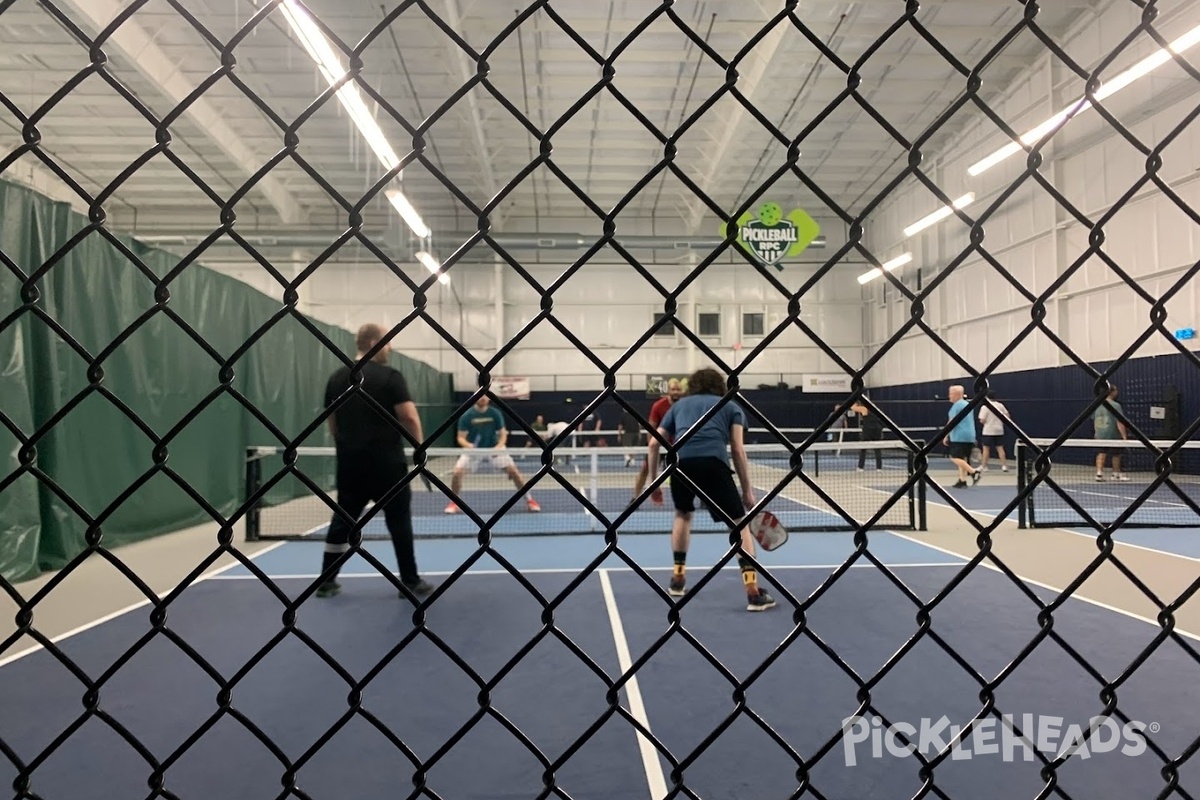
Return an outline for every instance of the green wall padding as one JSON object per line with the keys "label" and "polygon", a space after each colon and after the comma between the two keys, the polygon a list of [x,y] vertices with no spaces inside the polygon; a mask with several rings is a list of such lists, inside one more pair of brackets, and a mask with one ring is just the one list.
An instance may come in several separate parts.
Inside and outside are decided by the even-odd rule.
{"label": "green wall padding", "polygon": [[[138,323],[156,305],[153,282],[111,242],[93,232],[65,254],[40,283],[40,306],[94,358],[120,340],[99,366],[103,371],[101,390],[89,389],[88,363],[56,331],[27,312],[0,330],[0,411],[26,434],[69,407],[38,446],[38,466],[89,515],[102,517],[102,545],[113,547],[213,520],[180,482],[223,515],[231,515],[243,501],[246,447],[281,444],[235,397],[221,392],[197,415],[192,412],[221,387],[219,361],[161,311]],[[295,318],[284,317],[235,361],[231,386],[287,437],[296,438],[321,412],[325,382],[341,361]],[[87,525],[56,492],[27,475],[0,487],[0,575],[14,581],[66,565],[87,547]],[[234,278],[194,265],[170,282],[168,308],[195,330],[222,361],[232,357],[283,305]],[[25,272],[35,271],[87,223],[67,206],[0,181],[0,251]],[[414,359],[395,353],[392,364],[403,371],[430,431],[452,412],[452,377]],[[159,279],[176,267],[178,259],[162,251],[118,237]],[[0,320],[20,306],[20,281],[7,269],[0,269]],[[5,427],[0,429],[2,481],[18,467],[18,439]],[[353,333],[322,323],[313,325],[349,357],[354,355]],[[155,472],[154,441],[119,405],[123,404],[158,437],[167,437],[165,471]],[[302,443],[321,446],[331,444],[324,424]],[[285,485],[272,495],[276,501],[297,488]],[[331,473],[314,474],[328,487]]]}

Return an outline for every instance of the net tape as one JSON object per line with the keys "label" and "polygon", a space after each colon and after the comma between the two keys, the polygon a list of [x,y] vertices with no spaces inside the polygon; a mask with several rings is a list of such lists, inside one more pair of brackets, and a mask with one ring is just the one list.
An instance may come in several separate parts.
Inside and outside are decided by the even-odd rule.
{"label": "net tape", "polygon": [[[657,6],[605,56],[593,48],[547,0],[528,4],[482,52],[474,48],[427,2],[400,2],[357,45],[347,45],[313,12],[309,16],[350,64],[346,77],[412,136],[413,148],[356,202],[340,194],[298,150],[303,123],[336,95],[333,85],[291,123],[237,75],[237,46],[279,7],[265,2],[229,41],[219,40],[180,0],[166,0],[171,9],[218,52],[221,65],[166,116],[157,116],[104,67],[112,37],[147,3],[131,2],[95,37],[81,28],[63,5],[47,0],[37,3],[81,45],[90,62],[28,116],[5,94],[0,102],[21,124],[21,144],[0,160],[0,174],[30,155],[89,204],[89,224],[29,273],[1,252],[4,267],[21,281],[21,305],[0,320],[0,332],[26,315],[38,319],[87,363],[87,385],[38,429],[27,433],[1,410],[0,421],[19,441],[19,467],[0,480],[0,491],[29,474],[87,524],[87,548],[28,599],[2,579],[0,585],[18,606],[16,634],[0,643],[0,653],[28,635],[73,673],[85,689],[81,715],[33,759],[21,760],[11,744],[0,740],[0,753],[17,767],[16,796],[33,798],[34,772],[89,718],[98,718],[139,752],[149,768],[150,797],[171,797],[165,776],[170,767],[221,717],[231,716],[274,753],[282,768],[282,796],[306,797],[295,774],[348,720],[359,716],[380,731],[414,764],[414,797],[431,792],[424,779],[431,767],[484,716],[500,722],[540,760],[546,771],[544,797],[564,796],[553,775],[611,715],[622,716],[671,763],[672,796],[697,797],[686,785],[686,770],[720,734],[716,729],[690,753],[671,753],[619,704],[619,691],[670,637],[682,637],[729,681],[734,705],[722,729],[742,715],[756,722],[797,763],[797,793],[823,797],[808,775],[838,743],[840,731],[807,758],[788,745],[746,704],[746,692],[770,662],[739,681],[680,622],[687,599],[669,611],[670,626],[631,668],[614,680],[554,624],[554,610],[610,555],[615,555],[666,601],[665,594],[609,533],[604,550],[555,597],[546,598],[488,542],[488,520],[475,518],[482,530],[479,548],[423,602],[413,598],[415,628],[384,659],[388,661],[419,636],[434,644],[480,687],[480,710],[443,748],[423,762],[361,704],[363,690],[384,664],[357,680],[295,625],[297,610],[315,591],[316,583],[291,601],[234,545],[234,526],[257,496],[226,518],[166,463],[169,450],[184,428],[220,397],[233,398],[269,430],[288,454],[325,421],[316,417],[301,435],[290,440],[232,384],[237,363],[253,345],[285,317],[297,322],[348,366],[353,363],[298,311],[299,286],[344,245],[355,242],[368,250],[413,292],[414,308],[388,333],[391,339],[419,318],[478,371],[483,386],[493,370],[540,322],[552,325],[603,373],[605,389],[579,410],[575,424],[607,399],[638,415],[615,390],[616,374],[661,326],[671,324],[731,379],[727,401],[739,396],[739,374],[787,328],[800,329],[853,380],[853,392],[839,411],[862,398],[865,374],[904,336],[918,330],[974,380],[969,411],[986,404],[988,377],[1035,330],[1095,380],[1096,398],[1058,438],[1040,448],[1029,483],[990,524],[980,523],[932,480],[929,486],[976,531],[979,551],[929,602],[916,597],[867,547],[869,522],[854,534],[854,553],[806,599],[780,590],[796,625],[771,658],[801,636],[815,644],[858,685],[859,710],[886,716],[872,705],[872,689],[921,641],[933,642],[978,682],[983,707],[957,738],[963,741],[979,719],[999,716],[995,690],[1043,640],[1052,640],[1085,669],[1098,686],[1104,713],[1123,719],[1115,691],[1168,637],[1199,661],[1194,648],[1174,631],[1174,612],[1197,591],[1199,580],[1175,599],[1158,597],[1114,552],[1113,526],[1095,523],[1097,552],[1091,563],[1050,603],[1039,598],[992,550],[992,534],[1005,516],[1046,478],[1055,448],[1072,436],[1102,402],[1113,373],[1149,339],[1160,335],[1199,368],[1200,362],[1165,330],[1166,302],[1200,271],[1198,264],[1156,299],[1102,251],[1104,224],[1141,188],[1151,183],[1195,222],[1199,216],[1158,176],[1164,148],[1191,122],[1193,113],[1153,148],[1142,142],[1095,98],[1100,75],[1138,35],[1168,46],[1155,27],[1159,4],[1131,0],[1143,10],[1140,24],[1091,72],[1074,61],[1039,24],[1040,3],[1024,2],[1024,17],[974,67],[963,63],[917,18],[920,3],[910,0],[885,33],[852,64],[842,59],[804,23],[797,0],[789,0],[731,60],[720,55],[667,1]],[[847,362],[801,318],[801,297],[851,251],[879,267],[879,261],[862,243],[865,218],[906,179],[914,176],[947,206],[952,201],[921,168],[921,147],[960,109],[972,105],[1015,141],[1020,135],[979,96],[984,70],[1015,38],[1035,35],[1056,60],[1087,82],[1090,106],[1146,158],[1145,174],[1098,220],[1090,220],[1039,173],[1042,148],[1056,130],[1025,150],[1027,169],[975,220],[958,208],[954,215],[972,227],[972,244],[918,292],[885,271],[882,279],[909,301],[912,315],[859,370]],[[619,243],[616,217],[630,199],[668,171],[718,217],[735,221],[776,178],[792,174],[847,225],[850,240],[794,293],[737,249],[733,249],[788,301],[788,314],[744,356],[742,366],[730,366],[677,316],[680,294],[733,245],[732,233],[673,288],[665,286]],[[543,298],[542,311],[487,360],[480,360],[429,314],[427,293],[436,277],[414,282],[361,229],[362,211],[406,166],[420,162],[478,221],[478,231],[443,263],[449,272],[475,244],[485,243]],[[168,757],[160,760],[98,704],[105,683],[153,638],[168,637],[220,686],[216,712]],[[608,711],[554,761],[489,704],[489,690],[541,639],[552,636],[571,650],[607,686]],[[341,675],[350,691],[343,717],[296,760],[290,759],[230,701],[238,682],[288,636],[298,638]],[[88,558],[105,559],[152,603],[151,630],[97,677],[88,675],[35,625],[35,608]],[[90,514],[36,464],[38,443],[70,411],[91,396],[101,397],[139,427],[153,446],[153,466],[99,514]],[[232,556],[274,594],[284,608],[281,628],[235,675],[224,677],[166,625],[167,610],[182,592],[223,556]],[[104,545],[103,525],[138,488],[159,475],[175,483],[221,525],[217,548],[170,592],[161,597]],[[485,554],[500,565],[544,607],[543,628],[489,682],[425,625],[427,609]],[[156,314],[169,318],[220,366],[219,385],[173,428],[159,436],[103,384],[105,359]],[[221,226],[159,279],[106,225],[105,203],[147,160],[165,157],[221,210]],[[91,236],[100,236],[136,266],[154,287],[156,303],[105,348],[92,353],[43,308],[39,284],[72,249]],[[226,359],[170,307],[172,282],[221,237],[231,238],[284,288],[281,307]],[[38,124],[91,75],[104,81],[155,128],[157,142],[98,193],[91,194],[55,159],[53,141],[44,141]],[[519,183],[543,165],[602,222],[603,235],[554,282],[543,286],[490,235],[489,218]],[[806,612],[854,563],[867,561],[910,599],[919,628],[876,674],[861,677],[806,625]],[[284,161],[297,165],[348,215],[346,230],[292,280],[283,275],[236,230],[237,205]],[[972,571],[985,562],[1005,574],[1039,609],[1040,632],[1000,675],[988,681],[930,628],[931,613]],[[550,142],[567,121],[603,92],[615,99],[663,146],[663,159],[607,213],[552,160]],[[172,149],[172,127],[212,84],[228,80],[278,127],[284,146],[225,199]],[[539,156],[480,207],[427,156],[432,125],[479,86],[541,143]],[[612,364],[603,363],[554,314],[553,293],[604,247],[616,252],[663,298],[664,316]],[[461,87],[417,124],[407,119],[359,75],[364,49],[403,14],[418,11],[434,22],[477,69]],[[600,79],[544,131],[489,81],[489,58],[502,41],[540,11],[602,70]],[[681,137],[724,97],[731,97],[787,150],[787,158],[733,211],[725,210],[672,162]],[[826,194],[798,165],[800,143],[843,102],[855,103],[908,152],[908,166],[855,216]],[[1159,633],[1120,675],[1102,676],[1054,630],[1054,613],[1105,563],[1117,567],[1158,609]],[[670,132],[661,130],[614,84],[619,54],[660,18],[668,20],[727,75],[724,84]],[[983,226],[1014,190],[1032,180],[1092,233],[1088,249],[1039,295],[1029,290],[983,247]],[[924,319],[925,301],[973,253],[979,255],[1030,304],[1030,322],[983,370],[965,361]],[[1150,325],[1109,367],[1099,371],[1083,360],[1045,323],[1047,301],[1091,257],[1099,258],[1151,307]],[[846,80],[846,88],[795,137],[785,134],[739,90],[739,68],[775,26],[788,26],[803,35]],[[859,92],[861,68],[884,41],[904,29],[928,43],[964,80],[967,89],[914,140],[907,139]],[[1147,737],[1150,749],[1163,761],[1161,796],[1189,796],[1179,785],[1179,768],[1193,756],[1200,740],[1171,757]],[[930,759],[918,753],[925,794],[947,797],[932,776],[952,752],[949,746]],[[1046,795],[1068,796],[1056,776],[1071,755],[1050,759],[1040,754]],[[406,591],[369,552],[354,545],[342,560],[357,555]],[[552,480],[577,493],[546,458],[534,477]],[[939,436],[918,448],[917,481]],[[1171,57],[1194,80],[1200,75],[1183,57]],[[715,568],[731,563],[739,551],[733,545]],[[672,476],[670,470],[646,487],[646,494]],[[430,440],[447,431],[449,421],[429,433]],[[697,589],[712,579],[716,569],[699,578]],[[1199,420],[1179,438],[1194,436]],[[1032,444],[1018,425],[1018,440]]]}

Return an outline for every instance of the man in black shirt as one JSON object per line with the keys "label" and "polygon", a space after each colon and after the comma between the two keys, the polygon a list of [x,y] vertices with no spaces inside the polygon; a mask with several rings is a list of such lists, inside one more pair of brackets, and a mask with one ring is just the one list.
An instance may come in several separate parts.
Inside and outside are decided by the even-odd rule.
{"label": "man in black shirt", "polygon": [[[353,376],[349,367],[342,367],[331,376],[326,386],[325,405],[328,409],[344,396],[349,395],[329,418],[328,423],[335,441],[337,504],[350,519],[358,520],[368,503],[387,495],[408,473],[400,425],[417,442],[424,440],[420,419],[403,374],[386,364],[391,345],[385,345]],[[420,578],[415,559],[411,510],[411,486],[407,485],[381,509],[395,549],[401,581],[414,595],[425,596],[434,588]],[[317,593],[318,597],[330,597],[340,591],[333,565],[341,555],[349,550],[348,540],[352,525],[335,512],[328,529],[322,573],[327,577]],[[356,339],[359,361],[380,342],[385,332],[379,325],[369,324],[360,327]],[[379,405],[382,411],[365,399],[364,395]]]}
{"label": "man in black shirt", "polygon": [[[883,436],[883,422],[866,403],[859,402],[852,406],[852,410],[859,415],[860,441],[864,442],[881,440]],[[857,471],[864,471],[867,449],[859,449]],[[876,469],[883,470],[881,450],[875,448],[874,452]]]}

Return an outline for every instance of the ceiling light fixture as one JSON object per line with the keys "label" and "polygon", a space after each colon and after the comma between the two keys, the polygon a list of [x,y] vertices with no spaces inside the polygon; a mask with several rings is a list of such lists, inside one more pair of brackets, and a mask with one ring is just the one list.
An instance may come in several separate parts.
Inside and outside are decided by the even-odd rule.
{"label": "ceiling light fixture", "polygon": [[881,276],[884,271],[890,272],[911,262],[912,258],[911,252],[907,252],[882,264],[880,268],[875,268],[861,275],[857,279],[859,283],[864,285]]}
{"label": "ceiling light fixture", "polygon": [[430,228],[425,223],[420,215],[400,190],[396,189],[386,191],[386,196],[396,210],[409,226],[417,237],[423,239],[428,238],[432,233]]}
{"label": "ceiling light fixture", "polygon": [[903,230],[905,237],[910,237],[925,229],[950,216],[955,209],[961,209],[971,204],[975,198],[974,193],[969,193],[953,201],[952,206],[945,206],[910,225]]}
{"label": "ceiling light fixture", "polygon": [[[293,0],[284,0],[281,6],[284,16],[328,83],[332,86],[345,77],[346,70],[328,40],[308,14]],[[336,95],[352,120],[387,171],[395,169],[401,162],[364,102],[357,88],[351,81],[336,89]],[[401,216],[419,238],[427,238],[432,233],[417,211],[397,188],[386,192],[388,198]]]}
{"label": "ceiling light fixture", "polygon": [[441,271],[441,265],[434,256],[425,251],[420,251],[415,254],[416,259],[421,263],[432,273],[438,276],[438,281],[444,285],[448,284],[450,280],[448,274]]}
{"label": "ceiling light fixture", "polygon": [[[1101,101],[1111,96],[1170,60],[1172,53],[1181,54],[1200,42],[1200,26],[1196,26],[1170,44],[1168,48],[1161,48],[1103,84],[1095,93],[1095,98]],[[968,168],[968,174],[977,176],[1022,150],[1022,145],[1031,146],[1061,124],[1092,107],[1091,101],[1082,96],[1064,109],[1022,136],[1020,143],[1011,142]]]}

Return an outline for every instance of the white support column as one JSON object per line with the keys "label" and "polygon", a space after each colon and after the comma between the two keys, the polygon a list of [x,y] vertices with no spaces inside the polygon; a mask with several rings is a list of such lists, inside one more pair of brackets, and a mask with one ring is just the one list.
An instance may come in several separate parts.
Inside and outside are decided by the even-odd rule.
{"label": "white support column", "polygon": [[[698,333],[697,301],[696,301],[698,281],[693,281],[685,291],[685,301],[683,305],[683,320],[690,330]],[[690,339],[686,339],[686,357],[687,373],[690,374],[698,368],[698,350],[694,342]],[[688,273],[695,269],[697,258],[695,251],[688,250]]]}
{"label": "white support column", "polygon": [[[495,340],[495,352],[499,352],[507,342],[505,333],[504,274],[504,262],[498,256],[494,258],[493,274],[494,287],[493,291],[494,297],[493,325]],[[500,360],[493,371],[493,375],[504,375],[503,360]]]}
{"label": "white support column", "polygon": [[[1059,279],[1067,268],[1067,236],[1068,214],[1058,202],[1053,203],[1052,225],[1053,280]],[[1060,71],[1056,59],[1046,56],[1043,67],[1046,89],[1046,112],[1047,119],[1057,112],[1059,99],[1056,87]],[[1053,311],[1053,328],[1065,341],[1068,327],[1069,301],[1064,290],[1059,290],[1048,305],[1048,309]],[[1049,150],[1049,174],[1051,185],[1061,188],[1063,180],[1061,161],[1053,151],[1051,145],[1042,152]],[[1055,365],[1066,366],[1073,363],[1064,351],[1056,347]]]}

